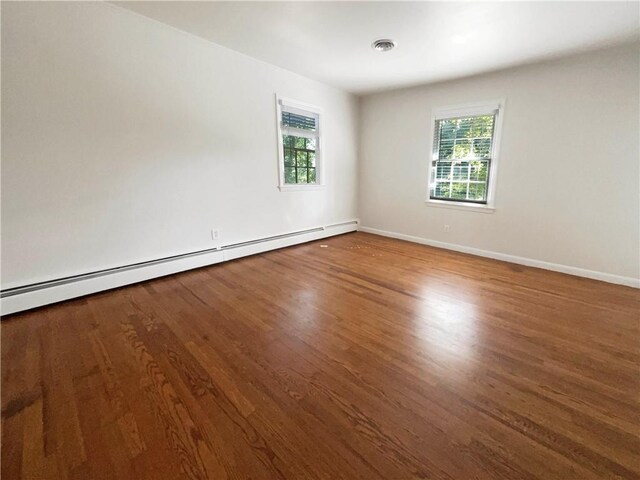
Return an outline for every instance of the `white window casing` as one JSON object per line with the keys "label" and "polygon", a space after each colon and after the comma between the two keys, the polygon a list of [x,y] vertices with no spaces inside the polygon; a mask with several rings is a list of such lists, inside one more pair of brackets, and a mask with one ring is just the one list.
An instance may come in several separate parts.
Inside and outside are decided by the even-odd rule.
{"label": "white window casing", "polygon": [[[431,136],[431,144],[428,168],[426,203],[430,206],[451,208],[488,213],[492,213],[495,209],[496,184],[499,158],[499,150],[505,99],[478,103],[446,107],[440,107],[433,110],[429,131]],[[466,199],[439,198],[431,193],[437,194],[439,185],[448,181],[438,176],[442,171],[434,171],[434,161],[438,166],[440,162],[446,163],[449,161],[440,159],[440,136],[439,128],[442,121],[461,119],[470,119],[483,116],[493,116],[490,152],[486,158],[475,157],[471,158],[466,162],[486,162],[488,170],[488,178],[484,181],[473,181],[468,177],[466,181],[458,179],[458,183],[453,180],[455,164],[459,162],[465,163],[466,159],[456,158],[454,150],[451,161],[449,183],[467,184]],[[484,190],[485,198],[478,200],[469,199],[469,189],[472,184],[476,184],[480,187],[486,185]],[[466,165],[468,176],[471,171],[471,165]],[[448,195],[452,196],[452,189]]]}
{"label": "white window casing", "polygon": [[[325,164],[323,152],[323,137],[322,133],[323,115],[321,108],[291,99],[276,96],[276,118],[277,124],[278,168],[279,179],[278,188],[282,191],[309,190],[322,189],[325,184]],[[298,183],[298,167],[285,166],[285,147],[283,140],[284,135],[315,140],[315,149],[314,153],[315,159],[314,166],[300,167],[308,173],[311,169],[315,171],[315,181],[311,183]],[[304,126],[307,119],[311,125],[311,119],[315,119],[315,129],[298,128],[290,123],[286,125],[283,119],[283,114],[289,113],[294,118],[299,118],[302,122],[298,124]],[[296,182],[287,181],[286,168],[295,168]]]}

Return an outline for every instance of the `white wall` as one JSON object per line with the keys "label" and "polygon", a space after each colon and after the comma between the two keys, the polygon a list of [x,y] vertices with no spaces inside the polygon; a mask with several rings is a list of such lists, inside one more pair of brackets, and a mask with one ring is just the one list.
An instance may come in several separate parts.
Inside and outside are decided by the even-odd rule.
{"label": "white wall", "polygon": [[[640,232],[639,69],[640,45],[631,45],[456,81],[370,95],[361,100],[361,138],[359,214],[363,226],[478,249],[637,279],[640,275]],[[492,214],[463,211],[426,205],[427,173],[432,133],[431,114],[432,108],[506,98],[496,195],[496,211]],[[450,225],[450,233],[444,233],[444,224]]]}
{"label": "white wall", "polygon": [[[639,59],[638,44],[456,81],[370,95],[361,99],[360,122],[356,97],[216,45],[107,3],[2,2],[2,289],[361,217],[366,227],[632,278],[640,277]],[[506,103],[495,214],[482,214],[425,205],[432,108],[505,97]],[[325,158],[328,163],[327,188],[314,192],[279,192],[274,93],[323,107],[325,114]],[[217,244],[209,238],[212,227],[221,233]],[[358,180],[358,132],[361,152]]]}
{"label": "white wall", "polygon": [[[210,229],[219,229],[221,245],[357,218],[357,97],[242,55],[107,3],[2,2],[2,289],[212,247]],[[274,93],[323,107],[327,188],[317,191],[280,193],[278,183],[275,106]]]}

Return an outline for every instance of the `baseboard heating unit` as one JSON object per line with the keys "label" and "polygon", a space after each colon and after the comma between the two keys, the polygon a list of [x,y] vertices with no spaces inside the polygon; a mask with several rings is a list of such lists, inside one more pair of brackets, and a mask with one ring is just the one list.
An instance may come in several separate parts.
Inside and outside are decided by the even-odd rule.
{"label": "baseboard heating unit", "polygon": [[0,310],[2,315],[6,315],[114,288],[180,272],[281,248],[354,231],[358,229],[358,220],[352,220],[339,223],[271,236],[163,258],[132,264],[11,288],[0,291]]}

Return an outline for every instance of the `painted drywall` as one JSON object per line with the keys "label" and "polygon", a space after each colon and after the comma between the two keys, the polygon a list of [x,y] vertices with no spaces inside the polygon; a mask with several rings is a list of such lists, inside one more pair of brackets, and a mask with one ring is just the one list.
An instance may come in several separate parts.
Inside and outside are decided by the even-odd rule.
{"label": "painted drywall", "polygon": [[[354,96],[211,43],[113,5],[97,2],[2,2],[2,289],[259,238],[357,218],[357,135],[358,99]],[[320,190],[279,192],[278,179],[275,93],[323,108],[324,160],[326,164],[326,187]],[[211,228],[219,231],[219,239],[211,240]]]}
{"label": "painted drywall", "polygon": [[[361,99],[361,119],[359,216],[362,226],[409,236],[635,279],[640,276],[640,228],[639,71],[640,45],[634,44],[461,80],[369,95]],[[496,190],[495,212],[491,214],[438,207],[425,203],[428,185],[427,174],[432,132],[431,115],[434,108],[495,99],[506,99]],[[450,225],[450,232],[444,233],[444,225]]]}

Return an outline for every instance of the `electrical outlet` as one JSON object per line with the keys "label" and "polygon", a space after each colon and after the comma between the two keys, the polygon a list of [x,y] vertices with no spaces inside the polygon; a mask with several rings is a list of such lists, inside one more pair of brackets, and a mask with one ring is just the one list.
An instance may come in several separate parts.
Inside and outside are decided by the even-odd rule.
{"label": "electrical outlet", "polygon": [[450,226],[446,224],[444,226],[444,232],[446,233],[450,232]]}
{"label": "electrical outlet", "polygon": [[213,229],[210,231],[211,235],[211,239],[213,240],[217,240],[219,236],[219,234],[218,230],[214,229]]}

